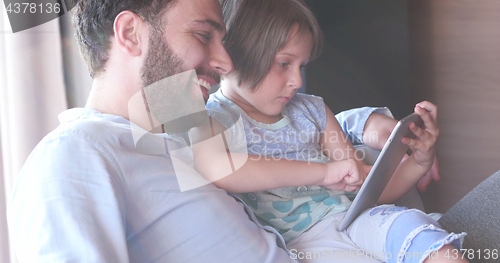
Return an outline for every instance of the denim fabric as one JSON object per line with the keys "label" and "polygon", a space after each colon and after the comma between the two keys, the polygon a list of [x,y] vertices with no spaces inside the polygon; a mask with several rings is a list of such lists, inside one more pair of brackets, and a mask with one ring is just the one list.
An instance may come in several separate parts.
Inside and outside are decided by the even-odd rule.
{"label": "denim fabric", "polygon": [[[416,255],[415,260],[411,260],[411,256],[403,262],[420,262],[425,253],[434,251],[449,243],[454,243],[459,247],[464,235],[449,234],[431,224],[436,222],[418,210],[390,205],[382,205],[365,211],[344,231],[340,232],[336,230],[345,213],[338,214],[322,220],[289,244],[288,246],[293,255],[299,258],[302,263],[325,263],[334,261],[338,263],[349,262],[375,263],[380,262],[396,262],[399,254],[404,256],[406,251],[411,255]],[[417,258],[419,254],[416,252],[420,252],[421,257]]]}
{"label": "denim fabric", "polygon": [[438,223],[420,211],[418,210],[407,210],[407,212],[400,214],[393,223],[387,235],[386,250],[391,252],[393,257],[387,261],[390,263],[420,263],[430,257],[433,257],[433,253],[440,249],[445,245],[452,244],[458,249],[460,249],[466,234],[464,233],[459,234],[449,233],[442,229]]}

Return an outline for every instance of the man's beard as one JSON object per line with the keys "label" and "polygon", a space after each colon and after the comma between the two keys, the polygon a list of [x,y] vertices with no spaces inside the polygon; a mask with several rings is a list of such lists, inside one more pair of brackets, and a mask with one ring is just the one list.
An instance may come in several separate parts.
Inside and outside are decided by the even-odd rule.
{"label": "man's beard", "polygon": [[[149,48],[143,65],[141,69],[141,75],[143,87],[146,95],[146,105],[147,109],[156,119],[162,123],[166,133],[176,133],[185,132],[192,128],[203,125],[208,119],[207,113],[204,109],[204,102],[193,97],[193,94],[184,88],[186,83],[175,84],[174,78],[166,79],[167,78],[187,71],[186,67],[182,60],[175,54],[164,39],[164,35],[161,29],[156,29],[153,25],[149,41]],[[149,89],[150,93],[146,91],[150,85],[160,81],[170,84],[159,88]],[[201,95],[198,84],[196,85],[197,91]],[[172,120],[173,116],[183,116]],[[199,103],[203,103],[203,107],[200,107]]]}

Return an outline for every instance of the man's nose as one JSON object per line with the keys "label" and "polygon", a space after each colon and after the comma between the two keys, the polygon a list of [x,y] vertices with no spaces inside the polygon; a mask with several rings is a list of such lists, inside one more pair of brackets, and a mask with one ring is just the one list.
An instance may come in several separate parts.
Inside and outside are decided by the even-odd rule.
{"label": "man's nose", "polygon": [[210,66],[214,69],[220,74],[228,74],[233,70],[233,66],[232,61],[222,44],[218,45],[213,49],[209,63]]}

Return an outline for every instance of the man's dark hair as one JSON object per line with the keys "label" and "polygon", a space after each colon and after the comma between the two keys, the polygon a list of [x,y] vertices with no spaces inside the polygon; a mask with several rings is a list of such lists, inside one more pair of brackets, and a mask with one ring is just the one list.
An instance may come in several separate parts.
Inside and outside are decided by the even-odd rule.
{"label": "man's dark hair", "polygon": [[120,12],[127,10],[134,12],[142,18],[149,24],[157,27],[162,24],[161,17],[166,11],[176,0],[79,0],[76,5],[72,10],[73,16],[73,24],[76,30],[76,39],[83,57],[87,63],[91,77],[93,78],[103,72],[109,56],[110,43],[110,36],[114,35],[113,27],[115,19]]}

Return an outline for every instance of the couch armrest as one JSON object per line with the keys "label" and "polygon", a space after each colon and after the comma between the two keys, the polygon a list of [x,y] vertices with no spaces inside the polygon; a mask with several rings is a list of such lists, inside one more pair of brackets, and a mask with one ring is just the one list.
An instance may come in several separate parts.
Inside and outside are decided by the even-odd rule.
{"label": "couch armrest", "polygon": [[463,248],[468,249],[473,249],[476,253],[474,258],[469,260],[473,263],[494,262],[500,262],[499,258],[487,260],[485,258],[479,259],[477,251],[483,252],[482,257],[486,253],[488,248],[490,252],[496,248],[497,256],[500,248],[500,226],[499,222],[500,214],[500,171],[498,171],[477,186],[450,209],[438,221],[443,228],[451,232],[459,233],[463,231],[468,234],[464,241]]}

